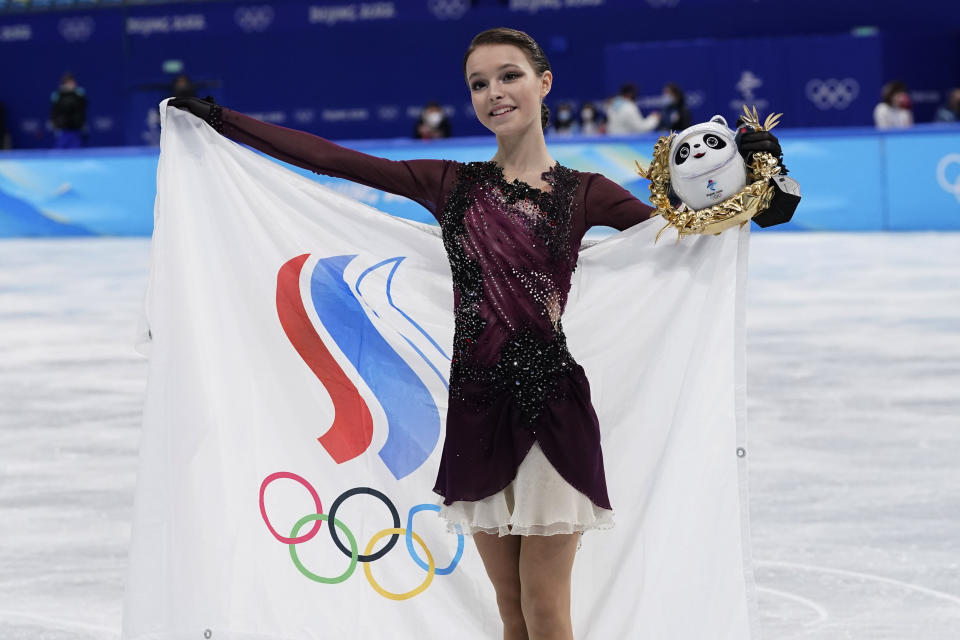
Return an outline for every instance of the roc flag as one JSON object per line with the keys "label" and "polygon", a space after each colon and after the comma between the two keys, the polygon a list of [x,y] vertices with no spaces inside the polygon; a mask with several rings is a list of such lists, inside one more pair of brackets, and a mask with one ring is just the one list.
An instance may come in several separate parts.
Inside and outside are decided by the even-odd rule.
{"label": "roc flag", "polygon": [[[488,640],[502,634],[494,593],[471,537],[448,533],[436,514],[442,498],[432,492],[442,449],[453,326],[451,276],[438,228],[389,216],[307,179],[221,136],[196,117],[164,105],[151,264],[138,348],[150,358],[122,637],[131,640],[429,639]],[[608,487],[617,526],[585,534],[573,571],[573,622],[579,640],[742,640],[755,637],[756,603],[749,550],[744,371],[744,296],[749,226],[715,235],[653,241],[662,223],[653,219],[582,248],[563,322],[571,352],[586,370],[601,428]]]}

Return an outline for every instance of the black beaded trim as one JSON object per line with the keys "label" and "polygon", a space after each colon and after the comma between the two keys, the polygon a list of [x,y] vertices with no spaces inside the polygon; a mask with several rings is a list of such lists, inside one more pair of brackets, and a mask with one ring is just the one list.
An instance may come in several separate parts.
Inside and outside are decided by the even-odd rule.
{"label": "black beaded trim", "polygon": [[[455,358],[452,364],[450,392],[462,401],[472,404],[476,410],[481,410],[503,394],[509,394],[513,396],[528,429],[532,429],[543,412],[546,400],[563,398],[563,394],[559,383],[561,378],[572,371],[576,364],[567,347],[562,329],[558,328],[552,340],[546,341],[537,333],[529,329],[523,329],[514,333],[503,345],[498,363],[488,368],[466,363],[461,358]],[[482,385],[482,394],[465,394],[460,381]]]}
{"label": "black beaded trim", "polygon": [[[568,260],[575,265],[577,260],[576,252],[571,252],[568,247],[572,223],[572,201],[581,177],[574,171],[557,163],[547,171],[541,174],[541,178],[553,188],[549,191],[543,191],[517,179],[507,182],[501,166],[492,161],[481,163],[490,166],[493,179],[502,187],[507,187],[504,193],[506,203],[512,205],[524,200],[534,203],[541,213],[533,223],[534,232],[548,248],[552,258],[556,260]],[[520,215],[520,220],[530,220],[527,216]]]}
{"label": "black beaded trim", "polygon": [[[457,179],[440,216],[442,235],[450,263],[454,287],[460,298],[455,313],[455,334],[451,364],[450,394],[480,411],[506,392],[514,397],[528,428],[532,429],[542,413],[546,399],[562,397],[559,380],[577,365],[567,347],[561,324],[558,319],[552,336],[545,337],[526,327],[521,327],[506,338],[497,363],[491,367],[479,366],[471,357],[474,343],[487,325],[479,312],[483,283],[481,266],[466,255],[462,242],[465,212],[472,203],[471,188],[478,184],[499,186],[507,203],[512,204],[525,199],[534,203],[543,214],[535,220],[523,215],[517,217],[532,225],[535,233],[549,248],[550,258],[576,264],[576,255],[568,246],[572,223],[571,214],[573,196],[579,184],[579,174],[558,164],[541,176],[553,187],[549,193],[516,180],[508,184],[501,167],[490,161],[458,165]],[[482,393],[467,393],[463,386],[476,382]]]}
{"label": "black beaded trim", "polygon": [[213,104],[206,120],[206,122],[219,133],[223,134],[223,128],[222,109],[221,105]]}
{"label": "black beaded trim", "polygon": [[464,214],[470,204],[469,190],[476,181],[476,177],[463,170],[464,165],[460,165],[455,185],[448,197],[440,218],[442,237],[450,265],[454,289],[459,293],[460,299],[455,312],[455,335],[452,362],[455,363],[472,350],[472,343],[482,331],[486,324],[479,313],[479,304],[482,297],[482,269],[479,263],[468,258],[463,248],[462,237],[465,233]]}

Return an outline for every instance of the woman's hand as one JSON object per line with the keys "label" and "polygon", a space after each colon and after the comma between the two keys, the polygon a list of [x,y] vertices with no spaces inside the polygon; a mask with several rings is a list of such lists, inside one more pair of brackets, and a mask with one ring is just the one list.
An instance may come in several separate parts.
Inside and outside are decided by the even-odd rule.
{"label": "woman's hand", "polygon": [[788,171],[783,161],[781,148],[778,139],[773,134],[768,131],[752,131],[740,129],[735,138],[738,149],[748,166],[752,159],[752,155],[757,152],[768,152],[778,161],[781,167],[781,174],[786,175]]}
{"label": "woman's hand", "polygon": [[192,97],[178,98],[173,98],[168,102],[168,106],[172,106],[188,112],[204,121],[212,127],[219,133],[223,134],[222,108],[217,104],[212,96],[208,96],[204,99]]}
{"label": "woman's hand", "polygon": [[783,154],[778,140],[773,134],[768,131],[747,131],[737,134],[736,139],[738,150],[748,164],[751,160],[752,154],[758,152],[768,152],[775,158],[779,158]]}
{"label": "woman's hand", "polygon": [[212,109],[216,104],[215,100],[210,95],[206,99],[202,99],[194,97],[173,98],[168,102],[168,106],[172,106],[188,112],[201,119],[207,122],[210,122],[210,114]]}

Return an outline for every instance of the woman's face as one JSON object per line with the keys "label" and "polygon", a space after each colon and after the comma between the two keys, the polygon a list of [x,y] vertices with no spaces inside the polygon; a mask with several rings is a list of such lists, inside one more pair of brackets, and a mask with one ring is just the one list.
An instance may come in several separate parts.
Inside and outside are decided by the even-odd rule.
{"label": "woman's face", "polygon": [[480,122],[494,133],[500,135],[524,130],[532,126],[541,127],[541,100],[549,91],[552,81],[552,74],[548,70],[538,77],[523,51],[511,44],[481,45],[471,53],[466,64],[467,81],[474,109]]}

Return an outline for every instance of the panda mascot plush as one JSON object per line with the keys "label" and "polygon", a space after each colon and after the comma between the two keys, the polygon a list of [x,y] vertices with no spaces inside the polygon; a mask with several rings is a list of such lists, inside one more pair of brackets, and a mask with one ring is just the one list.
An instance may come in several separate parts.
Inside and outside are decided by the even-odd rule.
{"label": "panda mascot plush", "polygon": [[704,209],[725,200],[745,187],[747,180],[747,167],[737,148],[734,132],[728,128],[726,121],[722,116],[716,115],[710,121],[694,125],[682,131],[674,137],[670,150],[670,180],[673,191],[680,200],[692,209]]}
{"label": "panda mascot plush", "polygon": [[694,125],[673,136],[669,150],[670,199],[675,205],[682,201],[691,210],[707,209],[734,196],[747,186],[750,161],[755,152],[769,152],[779,163],[779,173],[769,178],[773,189],[773,196],[767,208],[753,216],[752,220],[763,228],[788,222],[799,204],[801,195],[798,183],[787,175],[787,170],[783,163],[779,141],[766,129],[750,129],[758,123],[742,116],[738,121],[738,133],[731,130],[722,116],[716,115],[708,121]]}

